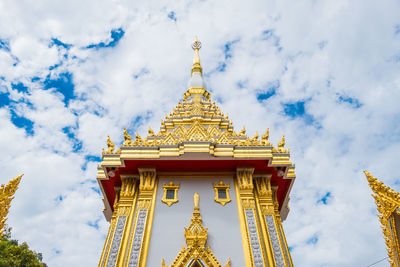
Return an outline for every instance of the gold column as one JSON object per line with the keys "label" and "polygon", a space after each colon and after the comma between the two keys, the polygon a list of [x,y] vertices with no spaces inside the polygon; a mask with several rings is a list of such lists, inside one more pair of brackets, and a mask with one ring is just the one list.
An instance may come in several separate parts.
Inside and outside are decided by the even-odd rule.
{"label": "gold column", "polygon": [[237,176],[235,181],[236,193],[238,205],[238,209],[242,235],[246,264],[247,267],[257,267],[268,266],[263,243],[261,238],[262,236],[256,208],[255,195],[254,196],[253,174],[254,168],[249,168],[237,168]]}
{"label": "gold column", "polygon": [[134,208],[136,191],[136,179],[131,176],[121,176],[122,186],[115,188],[116,196],[114,204],[114,211],[111,219],[111,223],[105,243],[100,261],[98,266],[121,266],[124,258],[127,244],[127,240],[129,237],[129,232],[131,227]]}
{"label": "gold column", "polygon": [[291,267],[293,266],[283,230],[279,210],[279,205],[276,198],[276,193],[277,187],[271,187],[270,180],[272,175],[268,174],[269,175],[261,175],[255,179],[257,207],[260,221],[263,232],[263,238],[265,242],[266,252],[268,256],[268,262],[270,266],[275,266],[282,267],[287,266]]}
{"label": "gold column", "polygon": [[278,236],[280,243],[281,250],[283,253],[286,266],[291,267],[293,267],[293,265],[291,257],[283,230],[282,221],[279,210],[279,204],[277,198],[277,191],[278,187],[273,186],[272,189],[273,193],[272,197],[273,197],[275,220],[277,226],[278,232]]}
{"label": "gold column", "polygon": [[126,260],[124,266],[135,267],[145,267],[148,254],[148,248],[150,239],[154,210],[156,194],[157,190],[156,171],[154,168],[139,168],[139,189],[134,220],[134,228],[129,241],[129,256]]}

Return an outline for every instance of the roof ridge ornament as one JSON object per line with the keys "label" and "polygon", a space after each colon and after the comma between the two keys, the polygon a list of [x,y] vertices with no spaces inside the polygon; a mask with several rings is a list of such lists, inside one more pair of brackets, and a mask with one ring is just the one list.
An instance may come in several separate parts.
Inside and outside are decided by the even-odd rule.
{"label": "roof ridge ornament", "polygon": [[193,76],[193,73],[200,73],[201,76],[202,74],[202,68],[200,63],[199,50],[201,49],[202,45],[202,44],[198,39],[196,35],[195,38],[195,39],[192,44],[192,48],[194,51],[195,52],[193,60],[193,65],[191,69],[191,73]]}

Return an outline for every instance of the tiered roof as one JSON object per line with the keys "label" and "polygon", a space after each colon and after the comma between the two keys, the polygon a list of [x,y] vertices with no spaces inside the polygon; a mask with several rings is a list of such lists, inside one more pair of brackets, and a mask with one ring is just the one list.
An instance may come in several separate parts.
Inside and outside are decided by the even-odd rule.
{"label": "tiered roof", "polygon": [[191,155],[195,152],[199,152],[203,155],[208,154],[208,159],[231,160],[246,160],[253,159],[266,160],[266,167],[275,167],[278,176],[282,179],[288,179],[285,191],[282,196],[281,205],[285,205],[284,219],[288,211],[287,204],[289,192],[295,177],[294,166],[290,161],[289,149],[285,148],[285,137],[274,147],[269,140],[269,129],[260,137],[258,132],[252,137],[247,136],[245,127],[241,130],[236,132],[231,121],[227,115],[223,113],[216,103],[211,101],[211,95],[207,90],[202,75],[202,68],[200,63],[199,50],[202,44],[196,39],[192,46],[195,52],[188,90],[184,93],[183,98],[161,122],[160,131],[154,132],[150,127],[146,137],[141,137],[137,132],[134,139],[124,128],[124,141],[115,152],[115,145],[108,136],[106,151],[103,148],[103,161],[98,171],[98,180],[105,196],[105,206],[111,208],[113,199],[105,189],[108,180],[112,179],[111,175],[115,175],[117,169],[127,167],[126,161],[149,159],[175,160],[186,159],[185,154]]}

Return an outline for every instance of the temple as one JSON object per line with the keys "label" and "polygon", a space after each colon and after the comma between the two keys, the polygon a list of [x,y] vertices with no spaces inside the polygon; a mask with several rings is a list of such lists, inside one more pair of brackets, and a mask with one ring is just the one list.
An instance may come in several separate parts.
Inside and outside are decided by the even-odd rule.
{"label": "temple", "polygon": [[381,223],[381,227],[383,232],[385,241],[387,246],[388,255],[388,259],[390,266],[395,267],[400,266],[400,248],[399,244],[400,224],[400,193],[393,190],[371,175],[368,171],[364,171],[370,187],[374,194],[371,194],[375,200],[379,214],[378,216]]}
{"label": "temple", "polygon": [[156,132],[149,128],[147,137],[141,137],[137,132],[134,138],[124,129],[124,141],[118,150],[108,136],[107,149],[103,149],[102,162],[98,168],[97,179],[103,195],[105,217],[111,223],[98,266],[163,266],[213,267],[220,266],[248,267],[255,266],[293,266],[282,225],[288,214],[289,194],[295,178],[294,166],[290,161],[289,149],[285,148],[285,137],[274,147],[269,140],[269,128],[261,137],[257,134],[252,137],[247,136],[245,128],[236,132],[231,121],[212,100],[204,81],[199,54],[201,43],[196,39],[192,45],[194,56],[188,88],[180,102],[161,122],[160,130]]}

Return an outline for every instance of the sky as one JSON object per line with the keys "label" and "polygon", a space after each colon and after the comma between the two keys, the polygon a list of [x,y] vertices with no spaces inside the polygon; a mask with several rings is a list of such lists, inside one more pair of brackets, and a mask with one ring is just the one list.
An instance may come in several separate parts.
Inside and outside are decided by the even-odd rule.
{"label": "sky", "polygon": [[[149,126],[159,130],[161,120],[178,102],[187,88],[193,54],[190,46],[196,34],[203,45],[200,54],[206,83],[213,99],[232,120],[237,132],[245,124],[249,137],[270,127],[270,140],[276,145],[284,133],[296,170],[297,177],[291,192],[290,213],[283,225],[295,266],[367,266],[386,257],[387,253],[370,188],[362,171],[366,169],[395,190],[400,191],[400,176],[396,162],[400,157],[400,2],[387,0],[377,1],[368,0],[228,1],[101,1],[22,1],[0,0],[0,149],[2,153],[0,183],[4,183],[20,174],[24,174],[9,213],[8,223],[12,228],[13,238],[28,242],[31,248],[43,254],[44,260],[49,266],[97,266],[109,225],[102,213],[103,205],[96,178],[96,170],[108,133],[117,146],[123,141],[123,128],[127,127],[129,133],[145,135]],[[387,260],[372,266],[388,266]]]}

